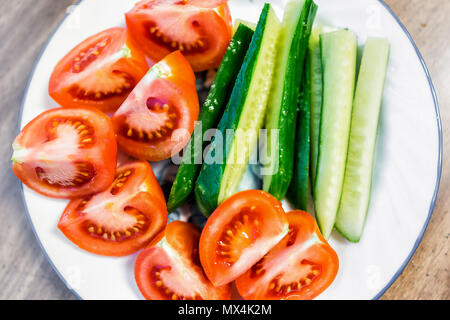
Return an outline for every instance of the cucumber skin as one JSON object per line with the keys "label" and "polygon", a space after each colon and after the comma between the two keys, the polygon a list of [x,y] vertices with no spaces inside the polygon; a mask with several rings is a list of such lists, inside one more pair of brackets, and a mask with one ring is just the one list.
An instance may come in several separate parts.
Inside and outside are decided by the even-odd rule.
{"label": "cucumber skin", "polygon": [[[254,31],[241,23],[235,33],[225,54],[217,73],[206,100],[200,113],[198,121],[202,123],[202,127],[201,138],[207,130],[216,126],[219,121],[219,118],[227,104],[236,79],[251,41]],[[194,138],[194,133],[188,145],[189,150],[185,154],[180,165],[169,196],[168,205],[168,211],[171,212],[186,202],[194,189],[194,184],[200,170],[201,164],[195,164],[195,159],[202,157],[204,144],[201,150],[195,150]],[[199,130],[197,125],[194,131]]]}
{"label": "cucumber skin", "polygon": [[320,35],[323,70],[323,101],[321,119],[317,173],[314,186],[314,201],[317,221],[324,238],[328,239],[334,226],[342,191],[347,154],[355,82],[357,51],[357,42],[355,34],[346,30],[341,30]]}
{"label": "cucumber skin", "polygon": [[240,25],[242,24],[246,26],[252,30],[253,31],[255,31],[256,27],[256,24],[250,22],[242,19],[235,19],[233,22],[233,35],[235,34],[239,26]]}
{"label": "cucumber skin", "polygon": [[[346,169],[340,207],[336,219],[335,227],[339,233],[352,242],[359,242],[363,231],[369,206],[371,189],[375,145],[383,92],[389,55],[389,42],[385,39],[369,38],[364,49],[356,90],[352,115],[352,120]],[[361,133],[363,128],[365,132]]]}
{"label": "cucumber skin", "polygon": [[322,67],[320,45],[320,39],[319,35],[322,30],[321,28],[316,28],[311,34],[309,44],[310,73],[311,77],[310,79],[311,87],[310,97],[311,119],[310,131],[311,139],[311,181],[313,185],[316,176],[319,144],[320,126],[322,103]]}
{"label": "cucumber skin", "polygon": [[[312,27],[317,11],[317,5],[311,0],[306,0],[296,26],[296,30],[292,39],[286,69],[286,74],[284,80],[282,98],[280,110],[278,114],[279,144],[278,153],[274,156],[278,157],[279,164],[277,172],[270,177],[266,176],[264,180],[264,190],[268,192],[279,200],[284,198],[291,182],[293,176],[294,166],[294,158],[296,130],[298,105],[304,62],[308,46],[308,42]],[[270,122],[269,118],[266,122]],[[270,184],[268,185],[270,178]]]}
{"label": "cucumber skin", "polygon": [[[265,4],[248,50],[235,84],[230,100],[220,121],[217,129],[221,132],[223,137],[226,137],[226,130],[231,129],[235,131],[237,128],[247,95],[245,93],[248,91],[261,47],[267,20],[271,8],[270,4]],[[218,205],[218,201],[222,179],[226,167],[227,153],[233,141],[227,141],[223,146],[221,163],[203,164],[199,175],[197,179],[194,191],[197,204],[204,215],[209,217]],[[209,152],[212,156],[217,142],[213,139],[211,148]]]}
{"label": "cucumber skin", "polygon": [[304,211],[308,211],[308,198],[310,191],[310,149],[311,145],[310,128],[310,108],[311,90],[310,59],[307,55],[305,63],[305,71],[303,76],[303,80],[301,94],[296,137],[294,174],[288,192],[288,198],[292,204],[293,203],[296,208]]}

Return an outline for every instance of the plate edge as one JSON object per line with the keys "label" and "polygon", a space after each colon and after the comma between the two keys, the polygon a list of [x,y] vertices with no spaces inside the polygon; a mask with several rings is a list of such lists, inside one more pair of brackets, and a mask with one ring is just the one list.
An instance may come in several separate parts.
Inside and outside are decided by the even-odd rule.
{"label": "plate edge", "polygon": [[[25,101],[28,94],[30,85],[35,73],[37,66],[48,46],[48,45],[53,38],[55,34],[60,28],[61,26],[71,13],[72,12],[66,12],[65,16],[61,19],[48,38],[45,42],[34,63],[34,65],[26,84],[23,97],[21,101],[16,135],[20,134],[21,128],[21,124],[22,120]],[[24,192],[23,183],[19,183],[21,196],[24,206],[28,222],[31,228],[41,250],[45,258],[48,262],[59,278],[70,292],[79,300],[83,300],[79,294],[72,288],[56,267],[53,262],[48,255],[40,239],[37,234],[36,230],[32,221],[25,198]],[[70,6],[78,6],[83,0],[77,0]]]}
{"label": "plate edge", "polygon": [[428,81],[435,108],[438,133],[438,159],[436,183],[432,199],[430,204],[428,216],[421,231],[418,236],[409,255],[388,283],[372,300],[378,300],[393,284],[399,277],[409,263],[423,239],[425,233],[433,214],[435,208],[440,185],[442,173],[443,140],[441,117],[437,95],[435,89],[429,70],[421,53],[417,45],[404,24],[384,0],[378,0],[379,3],[388,11],[404,32],[412,45],[422,66]]}

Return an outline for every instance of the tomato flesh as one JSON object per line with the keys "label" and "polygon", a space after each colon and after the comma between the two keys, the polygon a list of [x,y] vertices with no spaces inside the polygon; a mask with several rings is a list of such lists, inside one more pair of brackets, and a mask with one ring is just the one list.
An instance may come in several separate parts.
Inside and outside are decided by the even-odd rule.
{"label": "tomato flesh", "polygon": [[204,274],[199,260],[198,245],[200,235],[200,231],[192,225],[187,222],[176,221],[169,224],[163,232],[138,256],[135,266],[135,277],[138,286],[145,298],[151,300],[197,300],[230,299],[231,293],[231,286],[214,287],[209,281]]}
{"label": "tomato flesh", "polygon": [[163,229],[168,220],[164,196],[149,164],[145,162],[132,162],[119,167],[114,181],[106,191],[93,195],[73,200],[67,206],[60,220],[58,227],[66,236],[70,240],[83,249],[96,254],[110,256],[121,256],[131,254],[144,247]]}
{"label": "tomato flesh", "polygon": [[223,285],[232,281],[244,273],[256,263],[285,236],[288,230],[288,224],[286,215],[282,208],[281,203],[268,193],[258,190],[251,190],[238,193],[228,199],[214,211],[208,220],[203,230],[200,241],[200,257],[202,265],[209,279],[216,285]]}
{"label": "tomato flesh", "polygon": [[275,247],[247,272],[236,280],[236,285],[239,292],[245,299],[275,299],[298,300],[313,299],[326,289],[334,280],[338,272],[339,264],[337,255],[322,236],[313,217],[306,212],[298,211],[293,211],[287,214],[289,222],[289,232]]}
{"label": "tomato flesh", "polygon": [[127,31],[123,28],[112,28],[99,33],[87,39],[70,51],[56,66],[51,76],[49,84],[49,94],[55,101],[63,107],[77,107],[84,106],[95,107],[105,112],[111,112],[116,110],[148,70],[148,66],[144,55],[127,41]]}
{"label": "tomato flesh", "polygon": [[59,109],[46,110],[27,125],[16,138],[13,144],[14,151],[12,168],[17,177],[30,188],[46,196],[58,198],[73,198],[105,190],[113,182],[117,160],[117,146],[111,121],[104,113],[92,108],[66,109]]}
{"label": "tomato flesh", "polygon": [[153,61],[158,61],[171,52],[180,50],[190,63],[195,71],[203,71],[217,66],[223,57],[230,41],[231,35],[231,21],[227,1],[202,1],[188,0],[184,1],[168,0],[146,0],[138,3],[131,11],[126,14],[126,20],[130,35]]}
{"label": "tomato flesh", "polygon": [[194,123],[198,116],[199,110],[199,105],[197,93],[195,86],[195,75],[185,58],[178,51],[171,54],[161,61],[153,66],[149,72],[136,87],[112,118],[119,146],[128,154],[137,158],[153,161],[164,160],[177,153],[187,144],[194,129]]}

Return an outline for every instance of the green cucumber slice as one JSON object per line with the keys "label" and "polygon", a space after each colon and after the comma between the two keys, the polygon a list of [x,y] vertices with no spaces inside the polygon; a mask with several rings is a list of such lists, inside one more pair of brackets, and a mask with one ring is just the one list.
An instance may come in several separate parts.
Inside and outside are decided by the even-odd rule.
{"label": "green cucumber slice", "polygon": [[[202,138],[207,130],[216,127],[225,108],[229,99],[235,82],[243,62],[254,32],[247,26],[240,24],[228,47],[205,102],[199,116],[199,118],[192,137],[186,149],[171,190],[168,201],[168,211],[171,212],[186,202],[194,189],[194,184],[201,167],[198,160],[202,158],[204,144]],[[194,148],[201,143],[202,148]],[[194,141],[198,136],[200,141]]]}
{"label": "green cucumber slice", "polygon": [[318,164],[314,188],[314,201],[317,221],[323,236],[328,239],[334,225],[342,190],[347,154],[355,80],[357,49],[357,40],[355,34],[347,30],[341,30],[320,35],[323,72],[323,99],[320,130]]}
{"label": "green cucumber slice", "polygon": [[256,27],[256,24],[242,19],[235,19],[233,23],[233,34],[235,34],[239,26],[242,24],[246,26],[252,30],[253,31],[255,31]]}
{"label": "green cucumber slice", "polygon": [[[269,3],[265,4],[245,59],[236,81],[230,100],[218,127],[218,132],[212,143],[205,160],[214,159],[211,163],[204,163],[196,183],[195,192],[197,203],[204,214],[209,216],[220,203],[236,192],[237,188],[248,165],[249,158],[257,143],[257,136],[263,123],[268,97],[273,75],[276,46],[280,28],[280,23]],[[232,129],[236,134],[227,139],[226,144],[223,140]]]}
{"label": "green cucumber slice", "polygon": [[[266,128],[269,133],[267,142],[268,162],[265,166],[266,170],[263,180],[263,189],[271,194],[279,200],[283,199],[289,187],[293,174],[293,169],[296,129],[298,105],[304,60],[308,46],[308,41],[317,10],[315,3],[311,0],[292,0],[287,3],[278,45],[278,53],[273,82],[268,105],[268,111],[266,119]],[[278,141],[272,141],[272,130],[278,130]]]}
{"label": "green cucumber slice", "polygon": [[369,38],[366,43],[363,54],[354,99],[348,153],[342,195],[339,209],[336,219],[335,227],[344,237],[353,242],[359,242],[362,234],[369,205],[371,189],[373,164],[377,130],[385,80],[390,48],[388,40],[381,38]]}
{"label": "green cucumber slice", "polygon": [[319,145],[320,125],[322,105],[322,66],[320,46],[320,38],[321,28],[314,28],[310,36],[309,45],[310,75],[311,75],[310,81],[311,85],[310,96],[311,122],[310,126],[311,136],[311,181],[314,182],[316,176],[318,155],[319,151]]}
{"label": "green cucumber slice", "polygon": [[310,176],[310,149],[311,145],[310,132],[310,125],[311,121],[310,116],[311,91],[310,58],[308,55],[305,62],[305,71],[303,74],[303,79],[301,88],[300,105],[298,119],[295,151],[294,174],[288,192],[288,198],[292,204],[293,203],[296,208],[304,211],[308,211],[308,200],[310,196],[311,189]]}
{"label": "green cucumber slice", "polygon": [[320,128],[322,104],[323,87],[322,62],[320,44],[320,34],[337,30],[336,29],[325,25],[319,25],[312,30],[309,42],[309,46],[308,55],[310,60],[311,88],[310,92],[311,100],[310,104],[311,114],[311,123],[310,127],[311,143],[311,162],[310,166],[311,184],[314,185],[316,175],[319,149],[319,144]]}

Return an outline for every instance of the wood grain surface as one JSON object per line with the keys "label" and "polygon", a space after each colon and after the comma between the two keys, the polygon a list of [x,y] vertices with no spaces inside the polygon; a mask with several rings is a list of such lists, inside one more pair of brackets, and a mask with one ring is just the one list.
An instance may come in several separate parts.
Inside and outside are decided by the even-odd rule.
{"label": "wood grain surface", "polygon": [[[75,0],[39,0],[30,5],[30,0],[16,0],[14,1],[0,1],[0,37],[2,44],[0,48],[0,140],[0,219],[0,299],[75,299],[76,297],[66,288],[42,253],[26,217],[22,200],[18,181],[10,170],[11,143],[16,135],[21,101],[33,66],[46,41]],[[450,30],[450,0],[386,0],[407,27],[421,51],[429,68],[439,98],[444,134],[444,155],[442,180],[436,208],[423,240],[417,251],[403,273],[382,298],[387,299],[450,299],[449,267],[450,203],[450,169],[448,156],[450,132],[450,43],[448,34]]]}

